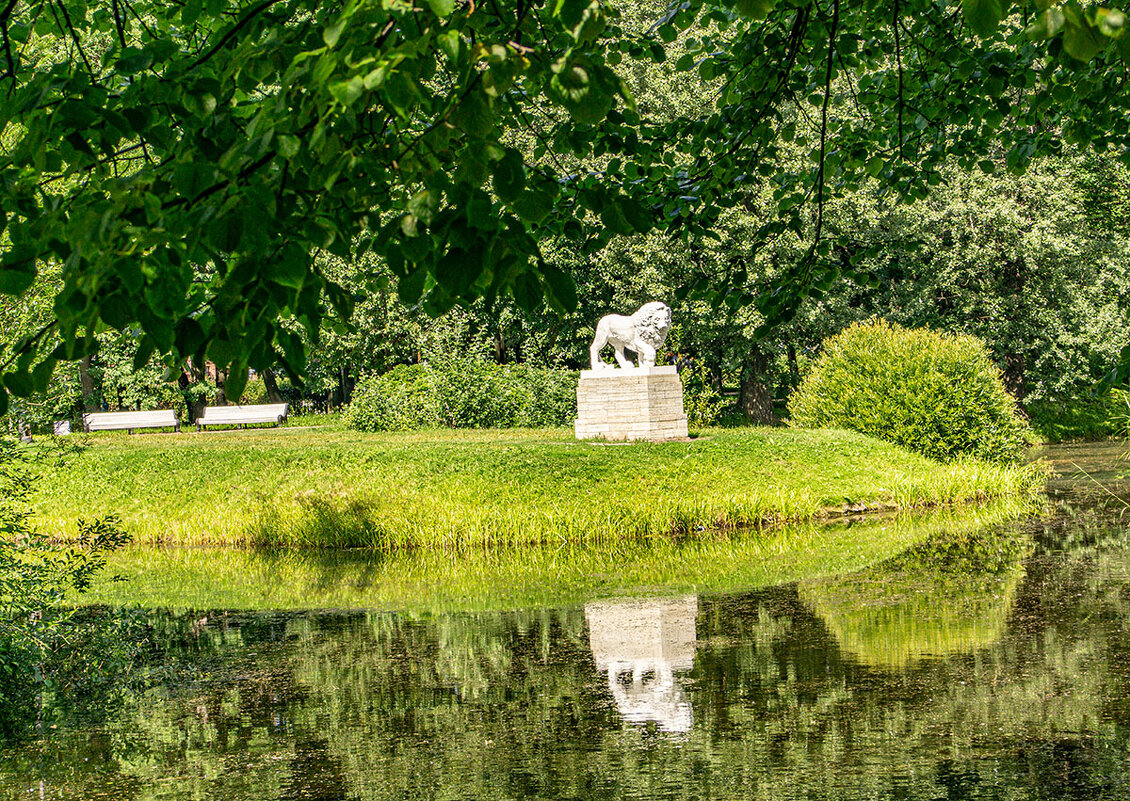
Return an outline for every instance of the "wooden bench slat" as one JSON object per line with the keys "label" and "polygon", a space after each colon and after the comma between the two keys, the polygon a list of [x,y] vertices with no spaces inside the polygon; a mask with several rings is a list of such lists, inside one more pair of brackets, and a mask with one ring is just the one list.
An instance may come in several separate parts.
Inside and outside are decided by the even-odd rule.
{"label": "wooden bench slat", "polygon": [[152,428],[171,427],[179,431],[179,422],[173,409],[160,410],[87,413],[83,415],[83,426],[85,431],[114,430],[130,430],[144,428]]}
{"label": "wooden bench slat", "polygon": [[287,417],[289,404],[262,404],[238,406],[206,407],[203,414],[196,421],[197,428],[203,428],[209,425],[238,425],[258,423],[273,423],[277,424]]}

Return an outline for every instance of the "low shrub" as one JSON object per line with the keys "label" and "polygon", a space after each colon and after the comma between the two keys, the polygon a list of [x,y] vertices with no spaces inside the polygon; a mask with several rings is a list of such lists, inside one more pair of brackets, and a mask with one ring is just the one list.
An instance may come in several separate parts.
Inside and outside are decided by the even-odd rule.
{"label": "low shrub", "polygon": [[822,352],[789,401],[792,426],[811,428],[848,428],[892,442],[932,458],[946,460],[964,456],[1003,462],[1018,462],[1025,451],[1030,432],[982,341],[972,336],[904,328],[882,320],[852,326],[825,341]]}
{"label": "low shrub", "polygon": [[426,365],[401,365],[382,375],[364,377],[356,383],[351,402],[343,414],[346,427],[363,431],[396,431],[440,426],[439,406],[436,401],[430,371]]}
{"label": "low shrub", "polygon": [[576,414],[575,377],[569,372],[519,365],[497,365],[478,358],[438,358],[424,364],[398,366],[383,375],[365,377],[358,381],[343,420],[348,428],[366,431],[394,431],[436,427],[465,428],[549,427],[568,424]]}

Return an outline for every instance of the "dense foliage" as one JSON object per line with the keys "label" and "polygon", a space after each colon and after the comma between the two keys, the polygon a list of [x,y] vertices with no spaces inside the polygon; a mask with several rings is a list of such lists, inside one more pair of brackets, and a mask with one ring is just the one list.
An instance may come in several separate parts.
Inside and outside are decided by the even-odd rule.
{"label": "dense foliage", "polygon": [[106,554],[129,540],[112,515],[92,522],[79,520],[77,537],[66,545],[53,544],[31,527],[29,502],[33,484],[28,454],[7,439],[0,439],[0,738],[21,734],[35,720],[42,693],[55,691],[87,673],[98,674],[88,663],[109,664],[111,650],[96,651],[76,646],[72,611],[61,607],[68,593],[87,589],[94,574],[104,566]]}
{"label": "dense foliage", "polygon": [[566,371],[536,368],[525,365],[497,365],[482,357],[438,357],[421,364],[399,366],[382,375],[372,375],[359,381],[345,416],[346,425],[362,431],[401,430],[442,427],[461,428],[491,428],[560,426],[569,423],[576,416],[575,375]]}
{"label": "dense foliage", "polygon": [[942,334],[924,329],[907,329],[881,320],[852,326],[824,343],[824,350],[789,401],[792,424],[803,427],[848,428],[893,442],[932,458],[946,460],[964,456],[1011,463],[1020,459],[1027,441],[1027,427],[981,341],[969,335]]}
{"label": "dense foliage", "polygon": [[[6,95],[0,122],[0,292],[22,296],[46,275],[52,319],[5,349],[0,402],[46,388],[55,362],[89,355],[103,326],[139,331],[139,366],[155,353],[230,367],[230,396],[239,397],[248,367],[282,366],[297,376],[308,370],[303,332],[316,341],[328,312],[348,319],[358,297],[326,272],[320,253],[375,267],[360,283],[380,289],[379,267],[395,275],[398,297],[435,315],[478,298],[512,298],[525,310],[575,308],[575,281],[545,254],[557,242],[591,255],[613,238],[655,229],[689,244],[713,239],[730,210],[765,198],[769,209],[741,244],[746,256],[721,270],[691,270],[680,290],[736,309],[756,304],[764,325],[791,318],[803,297],[825,293],[839,276],[875,283],[863,262],[876,248],[854,246],[825,214],[834,197],[873,182],[892,199],[923,199],[951,158],[962,168],[1024,170],[1035,155],[1060,152],[1065,142],[1125,151],[1130,90],[1124,85],[1124,16],[1116,10],[966,0],[959,10],[924,0],[694,0],[674,6],[618,6],[598,0],[565,0],[544,6],[519,0],[492,3],[271,0],[260,3],[58,0],[47,5],[10,0],[0,7],[0,82]],[[690,110],[632,90],[654,66],[668,83],[683,83],[700,102]],[[766,281],[750,283],[750,259],[781,247],[793,252]]]}

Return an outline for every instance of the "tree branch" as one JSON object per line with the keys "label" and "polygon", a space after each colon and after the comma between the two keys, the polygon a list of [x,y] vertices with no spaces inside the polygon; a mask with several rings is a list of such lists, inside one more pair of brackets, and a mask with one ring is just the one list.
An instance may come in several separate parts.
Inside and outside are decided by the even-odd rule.
{"label": "tree branch", "polygon": [[828,42],[829,49],[826,63],[824,87],[824,96],[822,104],[821,117],[819,161],[816,186],[817,198],[817,217],[814,234],[813,251],[819,243],[823,224],[825,177],[825,160],[827,140],[827,130],[828,110],[830,102],[833,67],[833,62],[836,52],[836,37],[839,21],[839,0],[833,0],[833,13]]}
{"label": "tree branch", "polygon": [[207,61],[224,47],[238,34],[240,30],[253,20],[257,16],[282,0],[265,0],[254,8],[222,36],[219,41],[206,52],[195,60],[189,67],[189,72]]}
{"label": "tree branch", "polygon": [[93,69],[79,40],[77,33],[74,28],[65,4],[66,3],[58,2],[56,4],[62,13],[66,28],[93,82],[97,80]]}
{"label": "tree branch", "polygon": [[112,0],[112,11],[116,30],[118,35],[119,41],[123,49],[127,46],[124,31],[123,21],[122,20],[118,0]]}

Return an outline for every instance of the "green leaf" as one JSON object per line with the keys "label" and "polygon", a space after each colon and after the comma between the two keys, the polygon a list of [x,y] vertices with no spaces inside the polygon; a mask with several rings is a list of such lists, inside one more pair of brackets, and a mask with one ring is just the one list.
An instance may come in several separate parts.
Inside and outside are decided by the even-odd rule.
{"label": "green leaf", "polygon": [[246,359],[237,359],[230,364],[224,388],[225,397],[232,403],[238,403],[247,383],[248,377],[248,364]]}
{"label": "green leaf", "polygon": [[513,284],[513,294],[518,305],[522,310],[532,313],[538,309],[541,303],[543,295],[542,287],[536,278],[529,272],[523,272],[518,275]]}
{"label": "green leaf", "polygon": [[1095,24],[1101,34],[1110,38],[1120,37],[1125,29],[1127,18],[1121,10],[1105,8],[1095,8],[1094,12]]}
{"label": "green leaf", "polygon": [[653,223],[653,216],[647,208],[633,198],[625,196],[618,201],[622,215],[637,233],[645,233],[652,229]]}
{"label": "green leaf", "polygon": [[329,86],[329,90],[334,99],[346,107],[350,106],[361,96],[365,89],[364,80],[361,76],[354,76],[348,80],[334,83]]}
{"label": "green leaf", "polygon": [[975,33],[983,37],[991,36],[997,29],[1004,16],[1006,0],[962,0],[962,8],[965,19]]}
{"label": "green leaf", "polygon": [[676,71],[687,71],[693,68],[695,62],[693,56],[688,53],[680,57],[676,63],[675,67]]}
{"label": "green leaf", "polygon": [[11,393],[13,395],[17,397],[28,397],[34,393],[34,383],[31,374],[26,371],[18,371],[4,375],[4,384]]}
{"label": "green leaf", "polygon": [[481,254],[477,256],[458,248],[452,248],[438,260],[435,270],[436,283],[448,293],[456,297],[464,295],[469,289],[482,272],[483,264]]}
{"label": "green leaf", "polygon": [[35,391],[41,393],[46,392],[57,361],[54,358],[48,357],[35,366],[32,371],[32,380]]}
{"label": "green leaf", "polygon": [[[146,366],[156,350],[156,344],[152,337],[147,335],[142,337],[134,356],[133,363],[133,368],[136,372]],[[195,352],[193,351],[181,350],[182,355]]]}
{"label": "green leaf", "polygon": [[267,261],[264,272],[267,279],[279,285],[297,290],[302,288],[309,271],[310,259],[306,251],[295,243],[285,247],[278,256]]}
{"label": "green leaf", "polygon": [[399,280],[397,288],[398,296],[402,303],[408,306],[412,306],[418,302],[423,293],[425,281],[427,273],[424,268],[419,268]]}
{"label": "green leaf", "polygon": [[432,220],[438,207],[438,196],[430,190],[425,189],[416,193],[408,203],[407,210],[410,214],[426,224],[429,224]]}
{"label": "green leaf", "polygon": [[1087,62],[1105,48],[1107,41],[1099,34],[1097,30],[1091,27],[1077,10],[1073,8],[1066,8],[1065,13],[1065,23],[1063,37],[1064,50],[1072,57],[1083,62]]}
{"label": "green leaf", "polygon": [[427,0],[429,6],[435,15],[441,18],[447,17],[451,15],[454,9],[454,0]]}
{"label": "green leaf", "polygon": [[525,183],[525,168],[521,154],[517,150],[508,148],[501,159],[495,163],[493,171],[493,184],[495,192],[499,198],[508,203],[513,201],[517,198]]}
{"label": "green leaf", "polygon": [[613,200],[607,203],[601,211],[600,216],[602,223],[611,231],[616,234],[628,236],[635,234],[637,232],[635,227],[629,222],[624,214],[621,204]]}
{"label": "green leaf", "polygon": [[522,219],[532,223],[540,223],[552,212],[554,199],[550,193],[540,190],[529,190],[522,193],[512,205],[515,211]]}
{"label": "green leaf", "polygon": [[561,311],[568,313],[573,312],[577,306],[577,298],[575,281],[566,273],[553,265],[544,262],[540,262],[541,273],[550,291],[552,297]]}
{"label": "green leaf", "polygon": [[734,0],[732,6],[737,13],[744,17],[756,20],[762,20],[766,18],[776,5],[777,0]]}
{"label": "green leaf", "polygon": [[147,69],[153,62],[152,56],[148,53],[133,47],[126,47],[122,52],[116,63],[116,68],[118,73],[126,75],[132,75]]}
{"label": "green leaf", "polygon": [[17,296],[21,295],[34,283],[36,276],[34,262],[29,266],[5,266],[0,269],[0,294],[5,294]]}
{"label": "green leaf", "polygon": [[343,17],[334,24],[324,29],[322,37],[327,47],[331,49],[335,47],[347,23],[347,18]]}
{"label": "green leaf", "polygon": [[297,155],[300,149],[301,143],[297,136],[289,135],[280,135],[277,139],[277,145],[280,155],[286,158],[292,158]]}
{"label": "green leaf", "polygon": [[1045,10],[1038,16],[1036,21],[1029,25],[1025,32],[1031,39],[1044,40],[1052,38],[1063,29],[1065,22],[1065,16],[1061,8],[1053,7]]}
{"label": "green leaf", "polygon": [[450,30],[438,36],[436,40],[440,49],[455,66],[459,63],[462,50],[462,41],[459,32],[455,30]]}

